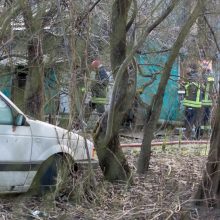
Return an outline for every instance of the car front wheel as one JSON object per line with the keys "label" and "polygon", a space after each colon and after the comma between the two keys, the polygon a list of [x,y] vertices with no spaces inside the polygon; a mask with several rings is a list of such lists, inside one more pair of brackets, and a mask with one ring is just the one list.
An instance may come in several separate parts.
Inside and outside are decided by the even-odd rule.
{"label": "car front wheel", "polygon": [[43,194],[50,191],[51,192],[63,190],[64,187],[68,180],[68,178],[72,172],[72,168],[73,162],[71,158],[69,156],[56,154],[58,155],[56,155],[52,156],[45,161],[41,166],[38,171],[35,177],[30,190],[32,193]]}

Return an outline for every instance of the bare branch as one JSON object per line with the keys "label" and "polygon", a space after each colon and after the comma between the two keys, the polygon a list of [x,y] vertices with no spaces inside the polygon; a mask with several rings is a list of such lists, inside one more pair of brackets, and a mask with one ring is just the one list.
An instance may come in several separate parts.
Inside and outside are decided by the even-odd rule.
{"label": "bare branch", "polygon": [[133,0],[134,7],[132,16],[128,23],[126,27],[126,32],[129,30],[133,23],[137,15],[138,10],[137,9],[137,1],[135,0]]}
{"label": "bare branch", "polygon": [[45,27],[48,23],[49,22],[51,21],[52,17],[56,15],[57,13],[57,9],[56,4],[53,4],[53,5],[48,12],[45,13],[45,15],[43,15],[44,18],[42,22],[42,27]]}
{"label": "bare branch", "polygon": [[10,25],[11,20],[14,16],[18,14],[18,13],[21,9],[20,4],[16,2],[16,4],[15,5],[11,5],[11,8],[8,10],[4,12],[5,13],[0,15],[2,16],[0,17],[5,18],[1,23],[1,29],[0,40],[3,37],[7,30],[10,26],[9,23]]}
{"label": "bare branch", "polygon": [[91,12],[95,7],[101,0],[97,0],[88,11],[89,12]]}
{"label": "bare branch", "polygon": [[79,20],[77,24],[78,26],[85,20],[83,19],[87,19],[86,18],[91,11],[92,13],[92,11],[98,4],[101,0],[97,0],[89,9],[89,10],[85,12],[84,16],[80,19],[80,22]]}
{"label": "bare branch", "polygon": [[121,65],[117,72],[115,82],[113,89],[112,95],[112,99],[110,104],[110,108],[109,110],[107,126],[106,133],[106,139],[105,137],[106,144],[111,136],[113,124],[114,114],[114,109],[115,99],[118,92],[118,88],[121,81],[122,76],[128,65],[136,52],[145,41],[147,37],[151,32],[153,30],[169,15],[180,0],[173,0],[167,8],[159,18],[151,24],[147,29],[147,27],[143,30],[145,30],[139,39],[137,43],[134,47]]}
{"label": "bare branch", "polygon": [[141,173],[145,173],[149,166],[150,155],[151,147],[151,142],[153,138],[153,133],[157,123],[159,116],[160,115],[162,106],[164,94],[166,87],[168,81],[170,77],[170,73],[173,65],[178,55],[179,51],[183,44],[191,28],[200,14],[206,2],[206,0],[199,0],[193,11],[181,29],[181,30],[175,42],[172,47],[169,57],[166,63],[162,73],[160,82],[157,91],[152,100],[150,109],[149,114],[144,126],[144,137],[142,143],[140,155],[138,161],[138,168],[137,172],[141,174]]}
{"label": "bare branch", "polygon": [[206,16],[204,14],[204,19],[207,24],[209,28],[211,33],[213,36],[214,41],[219,52],[220,52],[220,47],[218,43],[217,38],[214,31],[209,22]]}

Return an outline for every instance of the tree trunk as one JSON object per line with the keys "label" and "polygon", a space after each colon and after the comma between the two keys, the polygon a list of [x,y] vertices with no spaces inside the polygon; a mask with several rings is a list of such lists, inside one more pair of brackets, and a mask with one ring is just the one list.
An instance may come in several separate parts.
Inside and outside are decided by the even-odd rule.
{"label": "tree trunk", "polygon": [[[131,172],[128,165],[127,161],[120,147],[120,143],[118,134],[122,121],[123,117],[129,108],[135,93],[136,79],[134,71],[128,72],[127,68],[122,74],[121,80],[119,80],[117,89],[115,88],[116,93],[116,97],[112,97],[112,102],[115,102],[110,106],[113,106],[111,114],[114,112],[113,117],[111,123],[111,131],[107,135],[107,123],[109,115],[109,112],[105,112],[94,131],[94,142],[99,160],[100,166],[103,172],[106,179],[111,182],[116,181],[131,182]],[[116,77],[117,71],[120,66],[124,60],[126,56],[126,34],[127,16],[129,8],[130,8],[131,0],[115,0],[113,4],[112,11],[112,20],[111,47],[111,64],[114,78]]]}
{"label": "tree trunk", "polygon": [[210,148],[206,165],[206,168],[203,175],[203,178],[194,197],[196,206],[197,205],[205,205],[220,208],[220,162],[219,164],[220,158],[220,123],[219,124],[220,118],[220,96],[219,94],[218,100],[218,104],[216,113],[215,117],[215,121],[211,138],[210,144]]}
{"label": "tree trunk", "polygon": [[150,160],[151,152],[151,143],[154,135],[152,134],[155,130],[157,122],[159,118],[163,101],[164,94],[168,80],[169,80],[170,74],[172,67],[173,64],[186,37],[190,30],[190,29],[195,22],[204,6],[204,4],[206,0],[199,0],[192,13],[182,28],[178,37],[172,48],[170,55],[167,62],[166,61],[165,66],[162,72],[161,78],[156,95],[153,97],[151,105],[148,112],[147,118],[144,125],[144,135],[142,143],[141,150],[138,162],[138,168],[137,172],[141,174],[144,174],[148,169]]}
{"label": "tree trunk", "polygon": [[[118,90],[117,96],[114,103],[114,118],[113,116],[111,135],[107,139],[108,134],[106,133],[107,129],[107,124],[109,112],[105,112],[105,113],[97,125],[94,131],[94,142],[99,160],[100,166],[104,174],[106,179],[112,182],[115,181],[132,181],[131,177],[131,173],[128,164],[120,146],[119,136],[118,134],[121,126],[122,120],[125,114],[131,105],[131,101],[134,99],[136,80],[135,73],[133,73],[133,76],[129,75],[127,71],[125,71],[122,76],[123,80],[119,83],[120,93]],[[130,83],[130,76],[133,79]]]}
{"label": "tree trunk", "polygon": [[[132,181],[131,176],[130,168],[129,167],[125,157],[120,147],[119,137],[116,131],[111,135],[111,138],[107,144],[103,141],[105,138],[105,133],[108,116],[106,112],[104,116],[102,119],[99,123],[97,128],[95,129],[97,132],[94,136],[94,144],[96,148],[100,166],[106,179],[107,180],[111,182],[118,181],[126,182],[128,181]],[[119,121],[121,121],[120,118]]]}
{"label": "tree trunk", "polygon": [[26,30],[29,35],[30,39],[28,43],[27,49],[28,53],[28,72],[25,89],[24,96],[24,105],[25,113],[36,118],[40,120],[44,120],[44,64],[43,59],[42,38],[43,21],[40,17],[33,16],[32,7],[32,2],[28,1],[22,1],[21,4]]}
{"label": "tree trunk", "polygon": [[28,50],[28,73],[25,90],[25,113],[36,118],[40,120],[44,120],[44,66],[43,61],[42,42],[41,38],[38,34],[38,37],[35,37],[29,41]]}

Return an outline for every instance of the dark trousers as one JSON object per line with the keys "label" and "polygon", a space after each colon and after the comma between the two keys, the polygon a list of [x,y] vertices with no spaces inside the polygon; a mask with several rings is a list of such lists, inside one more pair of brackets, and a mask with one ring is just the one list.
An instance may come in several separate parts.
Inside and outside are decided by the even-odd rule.
{"label": "dark trousers", "polygon": [[198,139],[200,138],[201,123],[202,115],[201,109],[199,108],[186,107],[185,112],[185,123],[186,133],[185,131],[186,138],[191,139],[189,138]]}
{"label": "dark trousers", "polygon": [[209,106],[206,106],[202,107],[202,121],[201,125],[202,127],[201,132],[201,136],[204,138],[209,138],[211,133],[211,124],[210,120],[211,114],[211,108],[213,107]]}
{"label": "dark trousers", "polygon": [[211,110],[211,106],[206,106],[204,107],[203,108],[203,112],[202,125],[206,126],[210,125],[210,118]]}

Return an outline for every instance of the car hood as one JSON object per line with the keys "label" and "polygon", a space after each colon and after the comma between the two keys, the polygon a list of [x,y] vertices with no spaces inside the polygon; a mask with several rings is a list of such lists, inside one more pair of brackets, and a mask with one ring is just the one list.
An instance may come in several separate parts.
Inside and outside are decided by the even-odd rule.
{"label": "car hood", "polygon": [[[35,138],[40,138],[53,139],[57,139],[59,144],[62,144],[63,141],[68,141],[70,140],[76,142],[82,143],[86,140],[83,137],[75,133],[69,131],[60,127],[44,122],[36,120],[28,119],[27,121],[31,128],[32,136]],[[87,144],[90,146],[93,145],[90,141],[87,140]]]}
{"label": "car hood", "polygon": [[52,138],[57,138],[57,135],[60,138],[66,137],[67,135],[71,133],[74,135],[78,135],[77,134],[73,134],[72,132],[68,132],[68,130],[62,128],[48,123],[37,120],[28,119],[27,121],[30,126],[32,131],[32,135],[34,136]]}

